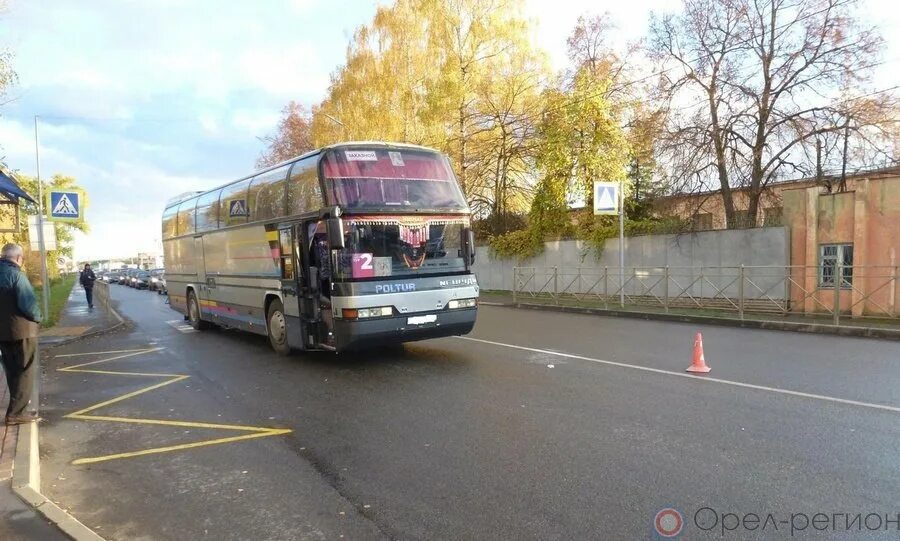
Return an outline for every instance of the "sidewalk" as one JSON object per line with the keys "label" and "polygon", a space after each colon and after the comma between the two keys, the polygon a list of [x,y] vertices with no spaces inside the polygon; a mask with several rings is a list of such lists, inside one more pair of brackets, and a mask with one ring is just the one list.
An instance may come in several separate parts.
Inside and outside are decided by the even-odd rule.
{"label": "sidewalk", "polygon": [[[32,507],[24,502],[13,492],[12,485],[13,468],[19,430],[19,426],[8,427],[4,424],[0,424],[0,539],[7,540],[65,540],[69,538],[61,532]],[[0,407],[5,413],[8,401],[8,392],[4,375],[0,372]]]}
{"label": "sidewalk", "polygon": [[[36,445],[22,445],[28,441],[19,442],[19,433],[27,440],[31,431],[22,426],[8,427],[0,422],[0,540],[45,541],[67,540],[71,538],[92,539],[92,533],[38,493],[33,491],[25,498],[35,500],[28,504],[14,492],[13,483],[32,474],[29,469],[39,471],[38,452]],[[89,310],[83,288],[76,285],[72,290],[56,326],[41,331],[39,341],[44,359],[44,348],[53,347],[88,336],[108,331],[123,322],[99,297],[95,288],[94,309]],[[8,402],[8,392],[4,374],[0,369],[0,407],[4,413]],[[21,455],[23,451],[31,456],[17,456],[17,447]],[[40,424],[30,425],[33,430],[39,430]],[[16,471],[16,464],[24,471]],[[40,513],[36,508],[37,504],[42,508]],[[54,517],[53,523],[46,516]],[[16,490],[20,490],[20,484],[16,484]],[[60,527],[70,534],[66,535]],[[38,441],[32,437],[31,442]]]}
{"label": "sidewalk", "polygon": [[99,288],[108,286],[96,286],[94,292],[94,309],[90,310],[87,304],[84,289],[77,283],[72,289],[66,305],[61,314],[57,325],[49,329],[45,329],[40,332],[40,347],[53,347],[76,339],[106,331],[119,324],[120,320],[107,308],[100,295]]}
{"label": "sidewalk", "polygon": [[483,291],[480,296],[480,303],[539,310],[667,321],[741,327],[746,328],[762,329],[900,340],[900,320],[854,319],[848,317],[842,318],[840,325],[834,325],[829,318],[793,314],[781,317],[775,314],[746,313],[743,320],[734,312],[700,309],[674,308],[666,312],[661,308],[627,304],[623,309],[613,303],[607,307],[601,302],[576,302],[568,298],[557,300],[545,297],[521,294],[515,302],[511,291]]}

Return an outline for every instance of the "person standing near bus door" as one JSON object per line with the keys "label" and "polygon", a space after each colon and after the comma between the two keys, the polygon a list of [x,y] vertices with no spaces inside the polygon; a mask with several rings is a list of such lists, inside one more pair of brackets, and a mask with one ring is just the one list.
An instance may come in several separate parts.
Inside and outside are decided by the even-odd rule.
{"label": "person standing near bus door", "polygon": [[96,277],[89,263],[86,263],[80,277],[80,282],[85,291],[87,301],[90,309],[93,309],[93,292],[94,282],[96,281]]}
{"label": "person standing near bus door", "polygon": [[6,425],[13,425],[39,421],[35,404],[34,412],[26,412],[31,399],[35,373],[35,359],[38,336],[38,324],[41,320],[41,315],[33,289],[26,275],[21,269],[24,259],[22,246],[10,243],[3,246],[0,256],[0,354],[10,396],[6,417]]}

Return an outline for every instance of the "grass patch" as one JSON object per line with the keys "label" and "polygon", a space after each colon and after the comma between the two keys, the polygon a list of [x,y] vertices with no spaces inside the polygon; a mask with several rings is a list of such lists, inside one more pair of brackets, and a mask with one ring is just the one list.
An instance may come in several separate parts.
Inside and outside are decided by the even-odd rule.
{"label": "grass patch", "polygon": [[[65,306],[72,289],[77,278],[77,274],[73,274],[65,277],[56,279],[51,281],[49,305],[49,314],[46,314],[41,324],[41,328],[50,328],[56,325],[61,312]],[[36,287],[35,293],[38,300],[39,306],[43,307],[42,292],[42,288]]]}

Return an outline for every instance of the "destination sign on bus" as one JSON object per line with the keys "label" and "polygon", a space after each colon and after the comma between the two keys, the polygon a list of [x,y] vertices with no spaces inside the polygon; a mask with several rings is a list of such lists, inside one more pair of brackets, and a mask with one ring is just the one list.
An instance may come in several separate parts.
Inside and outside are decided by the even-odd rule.
{"label": "destination sign on bus", "polygon": [[369,150],[346,150],[345,155],[347,161],[378,161],[378,159],[375,151]]}

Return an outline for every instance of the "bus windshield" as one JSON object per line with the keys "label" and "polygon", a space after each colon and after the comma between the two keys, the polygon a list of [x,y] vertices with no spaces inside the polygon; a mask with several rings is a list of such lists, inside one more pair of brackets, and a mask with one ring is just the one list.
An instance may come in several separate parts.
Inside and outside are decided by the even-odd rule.
{"label": "bus windshield", "polygon": [[358,148],[334,149],[325,155],[322,161],[323,176],[329,204],[348,209],[368,209],[415,210],[424,209],[447,210],[465,210],[467,205],[446,158],[439,154],[415,149],[395,148],[362,149]]}
{"label": "bus windshield", "polygon": [[349,280],[461,273],[467,271],[467,265],[461,251],[461,241],[464,228],[468,226],[468,219],[451,216],[436,216],[420,219],[398,216],[353,217],[345,220],[345,231],[348,239],[345,248],[337,252],[337,279],[342,281]]}

